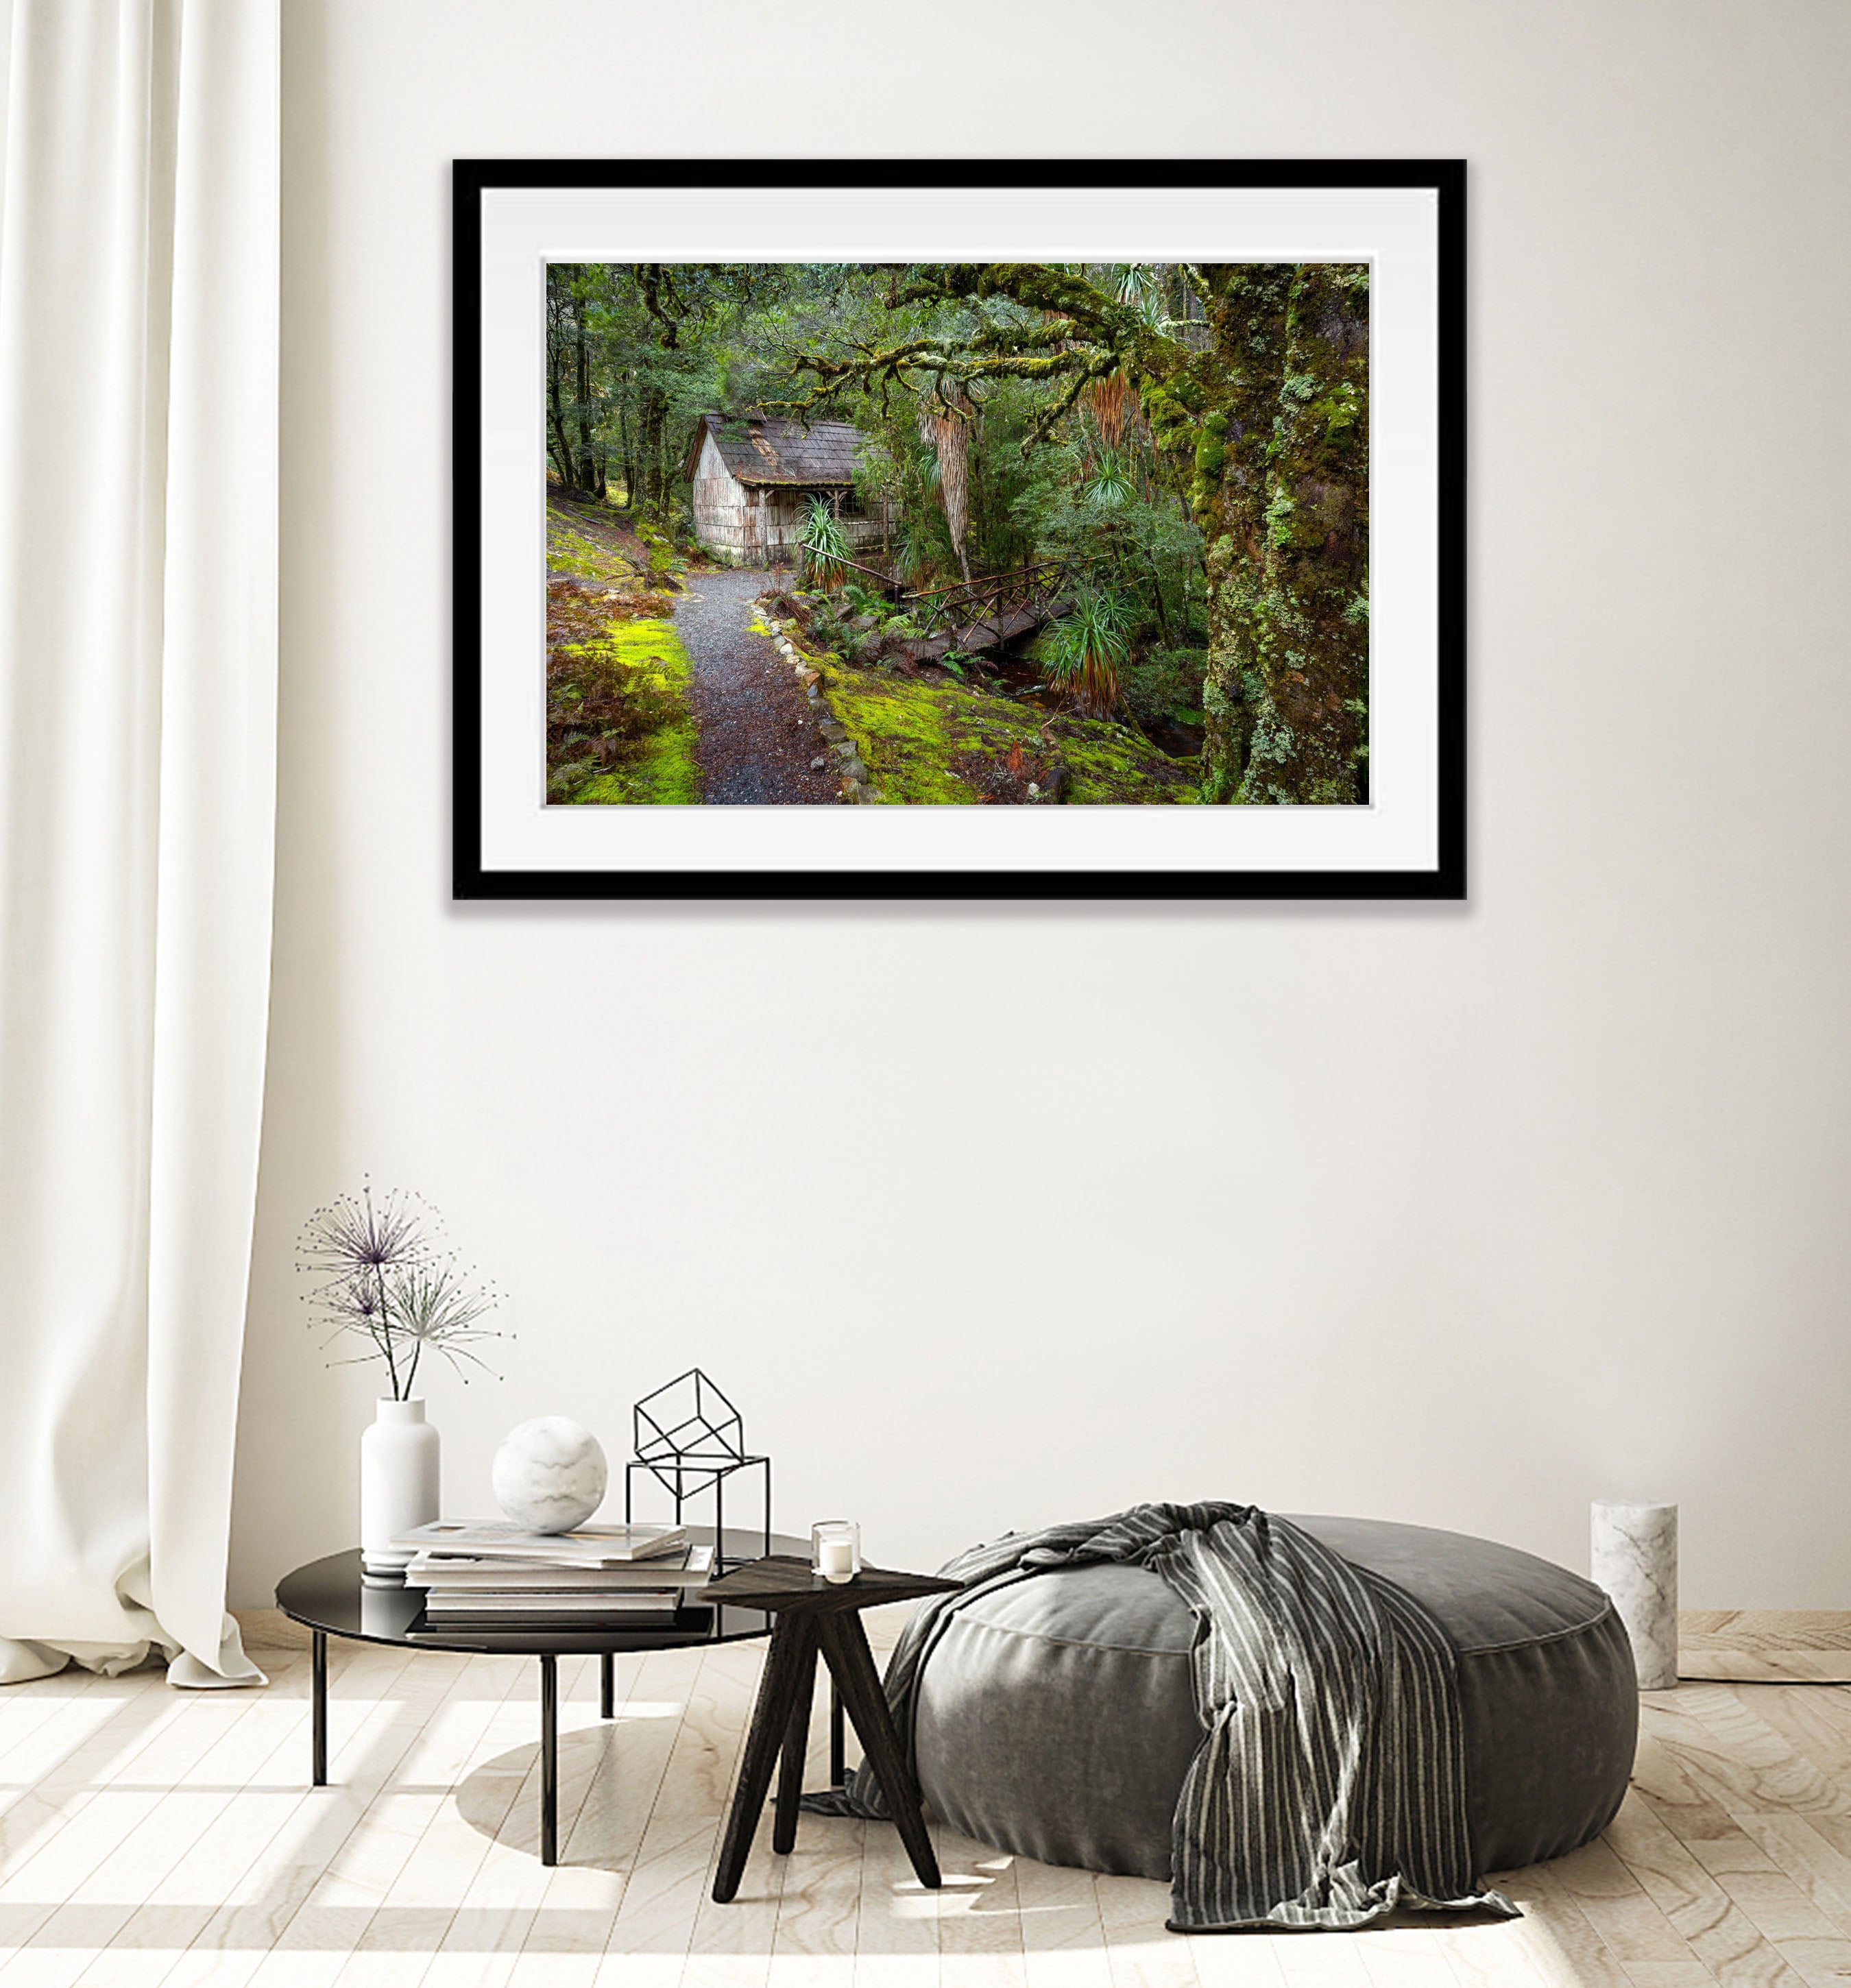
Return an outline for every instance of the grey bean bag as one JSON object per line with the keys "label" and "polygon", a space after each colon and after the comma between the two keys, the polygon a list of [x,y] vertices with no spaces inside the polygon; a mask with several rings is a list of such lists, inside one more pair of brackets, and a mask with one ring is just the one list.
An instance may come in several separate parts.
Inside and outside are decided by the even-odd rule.
{"label": "grey bean bag", "polygon": [[[1190,1679],[1195,1618],[1162,1579],[1139,1567],[1103,1564],[1048,1571],[1001,1589],[956,1611],[924,1668],[915,1726],[919,1778],[925,1797],[942,1820],[974,1840],[1054,1865],[1169,1880],[1173,1817],[1186,1768],[1203,1739]],[[1449,1532],[1379,1521],[1288,1516],[1347,1559],[1397,1583],[1428,1607],[1457,1645],[1470,1822],[1478,1870],[1508,1871],[1564,1854],[1596,1836],[1619,1808],[1634,1758],[1637,1685],[1626,1634],[1604,1594],[1585,1579],[1516,1550]]]}

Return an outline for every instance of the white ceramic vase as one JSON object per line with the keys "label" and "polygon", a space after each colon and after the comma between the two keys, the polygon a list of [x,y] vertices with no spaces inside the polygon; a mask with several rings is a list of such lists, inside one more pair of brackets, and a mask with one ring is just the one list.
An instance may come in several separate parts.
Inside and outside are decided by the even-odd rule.
{"label": "white ceramic vase", "polygon": [[360,1445],[360,1528],[363,1566],[368,1573],[401,1573],[412,1556],[410,1550],[393,1547],[393,1539],[440,1516],[440,1438],[437,1430],[425,1422],[425,1402],[421,1398],[400,1401],[382,1397],[377,1402],[376,1422],[363,1432]]}

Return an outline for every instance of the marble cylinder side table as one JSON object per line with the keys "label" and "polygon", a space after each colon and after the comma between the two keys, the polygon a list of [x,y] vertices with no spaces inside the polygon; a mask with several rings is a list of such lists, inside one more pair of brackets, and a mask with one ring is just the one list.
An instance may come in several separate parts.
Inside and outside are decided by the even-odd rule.
{"label": "marble cylinder side table", "polygon": [[1677,1581],[1678,1508],[1676,1503],[1616,1499],[1595,1501],[1591,1513],[1591,1577],[1611,1598],[1631,1640],[1640,1689],[1653,1691],[1672,1689],[1677,1682],[1678,1663]]}

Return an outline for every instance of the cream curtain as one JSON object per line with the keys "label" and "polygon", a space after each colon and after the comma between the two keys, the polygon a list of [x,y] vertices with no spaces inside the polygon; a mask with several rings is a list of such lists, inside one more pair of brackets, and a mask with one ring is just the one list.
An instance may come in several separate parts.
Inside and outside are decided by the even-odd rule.
{"label": "cream curtain", "polygon": [[113,1671],[161,1649],[176,1683],[259,1682],[224,1606],[233,1436],[259,1144],[269,955],[274,796],[279,134],[278,0],[12,0],[0,209],[0,1682],[44,1674],[70,1660]]}

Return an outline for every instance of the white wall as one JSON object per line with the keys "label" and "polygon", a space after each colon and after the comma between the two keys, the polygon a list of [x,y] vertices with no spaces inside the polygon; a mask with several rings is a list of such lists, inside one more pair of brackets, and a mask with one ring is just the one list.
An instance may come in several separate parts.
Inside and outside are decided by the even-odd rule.
{"label": "white wall", "polygon": [[[778,1464],[783,1520],[854,1513],[876,1557],[920,1564],[993,1531],[1165,1496],[1371,1513],[1482,1532],[1582,1566],[1589,1499],[1637,1490],[1683,1501],[1687,1604],[1851,1606],[1848,966],[1851,667],[1845,636],[1849,15],[1834,4],[1484,6],[1480,0],[1114,5],[857,5],[634,7],[598,0],[288,0],[283,757],[274,1045],[239,1465],[234,1601],[259,1603],[280,1570],[354,1536],[354,1442],[372,1391],[363,1371],[327,1371],[301,1322],[290,1245],[307,1209],[363,1174],[421,1188],[511,1297],[505,1383],[432,1388],[455,1506],[481,1506],[493,1441],[530,1413],[577,1412],[621,1451],[632,1398],[696,1359],[733,1389]],[[1462,908],[461,908],[447,901],[448,163],[453,154],[674,154],[695,129],[805,151],[811,113],[824,148],[1031,154],[1464,155],[1472,162],[1472,903]]]}

